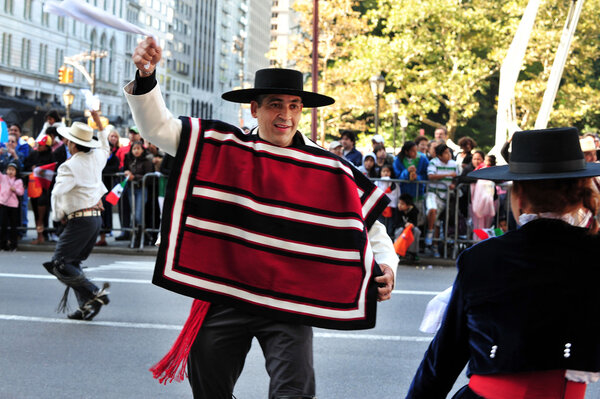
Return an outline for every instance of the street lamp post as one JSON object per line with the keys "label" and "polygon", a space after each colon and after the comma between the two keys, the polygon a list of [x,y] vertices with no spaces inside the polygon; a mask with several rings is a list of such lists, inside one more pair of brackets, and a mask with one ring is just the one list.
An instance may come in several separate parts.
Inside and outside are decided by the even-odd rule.
{"label": "street lamp post", "polygon": [[396,148],[397,128],[397,124],[399,108],[399,103],[398,99],[394,98],[392,102],[393,124],[393,150],[394,156],[396,153]]}
{"label": "street lamp post", "polygon": [[62,96],[66,111],[65,121],[67,126],[71,126],[70,110],[71,106],[73,103],[75,95],[72,93],[70,89],[66,89],[63,93]]}
{"label": "street lamp post", "polygon": [[379,100],[384,90],[385,86],[385,78],[380,73],[379,75],[375,75],[371,77],[369,81],[371,89],[375,97],[375,134],[378,134],[379,120]]}

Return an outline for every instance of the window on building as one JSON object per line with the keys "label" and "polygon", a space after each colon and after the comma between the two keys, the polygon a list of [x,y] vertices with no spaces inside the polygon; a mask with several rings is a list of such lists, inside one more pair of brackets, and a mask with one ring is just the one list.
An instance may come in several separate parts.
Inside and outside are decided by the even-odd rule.
{"label": "window on building", "polygon": [[32,0],[24,0],[24,7],[23,18],[26,20],[32,20],[32,11],[31,13],[32,5]]}
{"label": "window on building", "polygon": [[24,38],[22,39],[21,60],[21,68],[25,69],[29,69],[30,51],[31,41],[28,39]]}
{"label": "window on building", "polygon": [[277,24],[271,24],[271,30],[277,30]]}
{"label": "window on building", "polygon": [[9,14],[12,15],[14,10],[13,0],[5,0],[4,11]]}
{"label": "window on building", "polygon": [[39,56],[38,63],[38,71],[42,73],[46,73],[47,67],[47,50],[48,46],[44,44],[40,44]]}
{"label": "window on building", "polygon": [[[97,75],[99,80],[106,80],[106,57],[102,57],[98,59],[98,71]],[[106,35],[103,33],[101,37],[100,44],[100,51],[102,52],[107,51]]]}
{"label": "window on building", "polygon": [[116,46],[115,41],[115,37],[112,37],[110,43],[109,48],[108,69],[108,81],[113,82],[114,80],[114,69],[115,61],[114,63],[115,53],[115,48]]}
{"label": "window on building", "polygon": [[42,10],[42,26],[44,26],[48,27],[49,25],[49,14],[43,11],[43,8]]}
{"label": "window on building", "polygon": [[64,32],[65,30],[65,19],[63,16],[59,16],[58,18],[57,16],[57,27],[60,32]]}
{"label": "window on building", "polygon": [[12,34],[4,33],[3,32],[2,49],[2,56],[1,60],[2,64],[9,65],[10,65],[10,58],[12,51]]}

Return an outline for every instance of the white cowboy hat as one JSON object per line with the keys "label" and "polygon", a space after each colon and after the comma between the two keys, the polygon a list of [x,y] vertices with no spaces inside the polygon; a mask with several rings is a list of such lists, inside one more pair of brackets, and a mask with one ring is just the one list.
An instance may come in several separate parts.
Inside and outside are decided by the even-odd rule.
{"label": "white cowboy hat", "polygon": [[79,122],[73,122],[72,127],[60,127],[56,129],[60,135],[68,140],[80,145],[91,148],[97,148],[101,145],[99,141],[94,138],[93,133],[93,129],[85,123]]}

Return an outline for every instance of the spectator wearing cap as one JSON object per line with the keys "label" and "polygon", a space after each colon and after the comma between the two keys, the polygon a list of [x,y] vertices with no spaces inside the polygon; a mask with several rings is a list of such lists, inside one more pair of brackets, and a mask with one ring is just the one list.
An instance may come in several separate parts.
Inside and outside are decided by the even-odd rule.
{"label": "spectator wearing cap", "polygon": [[383,147],[385,154],[385,161],[383,162],[378,162],[378,163],[381,167],[385,163],[391,165],[392,165],[394,161],[394,157],[392,154],[388,154],[386,150],[385,149],[385,141],[382,135],[378,134],[374,135],[372,139],[373,151],[375,154],[379,156],[377,153],[376,148]]}
{"label": "spectator wearing cap", "polygon": [[597,158],[596,147],[595,143],[594,138],[590,136],[587,136],[580,139],[580,143],[581,149],[584,155],[586,162],[597,162]]}
{"label": "spectator wearing cap", "polygon": [[23,195],[24,191],[23,181],[18,176],[19,167],[16,163],[10,162],[6,168],[6,174],[0,173],[0,250],[4,250],[13,251],[17,249],[18,241],[18,234],[17,229],[19,222],[19,201],[18,196]]}
{"label": "spectator wearing cap", "polygon": [[135,126],[130,126],[128,129],[129,140],[128,144],[120,147],[116,154],[116,155],[120,161],[119,168],[123,168],[125,163],[125,159],[126,155],[130,152],[131,147],[131,143],[138,141],[143,141],[139,132],[138,128]]}
{"label": "spectator wearing cap", "polygon": [[339,157],[343,157],[343,148],[340,142],[338,141],[332,141],[329,145],[329,151],[339,156]]}
{"label": "spectator wearing cap", "polygon": [[[47,235],[46,229],[48,226],[48,221],[50,201],[50,193],[48,189],[42,187],[39,193],[28,190],[35,219],[37,238],[30,243],[36,245],[46,241],[45,235]],[[32,172],[35,167],[49,164],[54,162],[51,149],[52,143],[51,136],[45,134],[36,140],[36,146],[34,149],[24,161],[24,170]]]}
{"label": "spectator wearing cap", "polygon": [[357,167],[362,165],[363,159],[362,155],[355,147],[356,136],[353,131],[347,130],[341,131],[341,139],[340,141],[343,148],[343,154],[344,158],[352,163]]}

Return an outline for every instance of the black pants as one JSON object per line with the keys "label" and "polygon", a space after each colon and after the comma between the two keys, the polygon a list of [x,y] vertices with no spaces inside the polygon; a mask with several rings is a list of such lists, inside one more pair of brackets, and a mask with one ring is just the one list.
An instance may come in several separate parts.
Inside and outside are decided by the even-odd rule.
{"label": "black pants", "polygon": [[[20,218],[20,208],[16,206],[16,208],[0,205],[0,221],[1,225],[0,232],[0,249],[12,249],[17,248],[18,238],[17,226],[18,226]],[[6,240],[10,241],[10,247],[9,247]]]}
{"label": "black pants", "polygon": [[212,304],[191,350],[188,365],[188,374],[194,398],[231,399],[234,386],[242,371],[247,353],[250,349],[253,337],[256,337],[263,351],[267,371],[270,377],[269,398],[274,399],[285,396],[306,396],[311,397],[315,395],[315,382],[313,365],[312,328],[308,326],[278,322],[243,312],[227,306]]}
{"label": "black pants", "polygon": [[[92,217],[84,217],[74,218],[68,221],[61,235],[55,249],[53,260],[63,260],[64,264],[64,273],[71,277],[78,276],[85,277],[81,267],[81,262],[87,258],[93,249],[102,224],[102,220],[100,216],[94,216]],[[86,279],[84,284],[71,287],[74,291],[80,306],[81,306],[94,297],[99,288],[90,281]]]}

